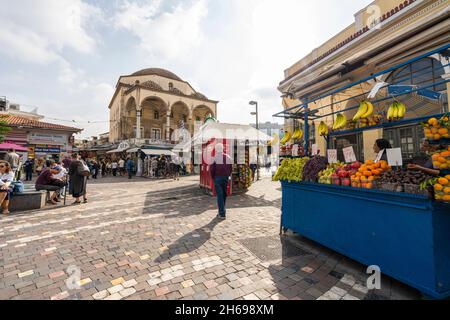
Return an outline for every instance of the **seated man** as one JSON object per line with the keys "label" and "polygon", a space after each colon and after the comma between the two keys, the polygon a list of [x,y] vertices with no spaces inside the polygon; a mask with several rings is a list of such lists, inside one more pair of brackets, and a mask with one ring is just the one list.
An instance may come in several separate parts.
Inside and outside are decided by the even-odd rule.
{"label": "seated man", "polygon": [[65,184],[62,180],[56,179],[52,176],[60,173],[59,167],[54,167],[56,166],[52,165],[48,168],[44,169],[37,179],[36,182],[35,187],[37,191],[45,190],[50,192],[50,198],[49,203],[55,205],[59,202],[58,197],[58,191],[63,188]]}

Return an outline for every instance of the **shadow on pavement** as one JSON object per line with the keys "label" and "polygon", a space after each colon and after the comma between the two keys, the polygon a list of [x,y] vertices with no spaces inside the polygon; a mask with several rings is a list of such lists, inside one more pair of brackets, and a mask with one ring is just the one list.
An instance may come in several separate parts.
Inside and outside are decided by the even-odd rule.
{"label": "shadow on pavement", "polygon": [[164,262],[168,260],[175,255],[191,252],[199,248],[206,242],[210,239],[211,233],[216,226],[220,223],[224,221],[217,218],[214,218],[210,223],[188,233],[184,235],[178,239],[172,244],[167,247],[170,248],[155,259],[155,262],[160,263]]}

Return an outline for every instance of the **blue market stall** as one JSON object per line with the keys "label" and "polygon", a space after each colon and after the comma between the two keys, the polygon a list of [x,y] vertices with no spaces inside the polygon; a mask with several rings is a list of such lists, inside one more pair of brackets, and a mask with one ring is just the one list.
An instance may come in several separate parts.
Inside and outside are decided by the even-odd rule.
{"label": "blue market stall", "polygon": [[[440,299],[450,298],[450,203],[435,201],[431,196],[321,184],[308,182],[290,183],[282,180],[282,208],[281,227],[295,232],[338,252],[367,266],[375,265],[380,267],[381,272],[417,289],[425,296]],[[273,116],[289,119],[298,119],[304,122],[305,142],[305,150],[312,150],[308,136],[310,122],[319,119],[359,108],[356,104],[331,113],[321,114],[317,111],[330,106],[322,106],[313,110],[309,109],[308,105],[326,97],[343,91],[397,70],[411,63],[438,53],[447,53],[450,46],[447,45],[367,77],[361,80],[310,99],[302,96],[303,103],[279,113]],[[443,93],[432,90],[440,85],[447,86],[448,78],[439,81],[420,85],[403,85],[401,80],[395,83],[386,83],[380,88],[385,90],[384,97],[379,95],[370,102],[377,106],[381,102],[390,102],[402,99],[418,102],[414,106],[414,110],[421,110],[432,104],[443,103]],[[427,115],[419,117],[409,117],[396,121],[385,121],[375,125],[330,132],[325,138],[328,142],[335,136],[369,130],[400,127],[409,124],[419,124],[433,117],[440,118],[448,111],[446,106],[437,114],[423,112]],[[444,137],[437,141],[429,142],[448,146],[449,139]],[[363,100],[370,92],[364,92],[356,97]],[[442,175],[449,174],[448,170],[441,170]],[[430,103],[419,103],[425,100]],[[344,101],[350,101],[354,96]]]}

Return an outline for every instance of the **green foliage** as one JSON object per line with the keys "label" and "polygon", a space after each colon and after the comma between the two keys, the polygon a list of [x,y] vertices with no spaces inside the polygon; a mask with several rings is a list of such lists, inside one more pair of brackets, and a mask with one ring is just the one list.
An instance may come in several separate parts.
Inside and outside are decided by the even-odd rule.
{"label": "green foliage", "polygon": [[281,181],[298,182],[302,181],[303,169],[304,166],[309,159],[309,158],[305,157],[303,158],[287,159],[283,160],[281,164],[273,178],[273,181]]}
{"label": "green foliage", "polygon": [[11,131],[11,129],[7,123],[5,121],[1,120],[0,121],[0,143],[3,142],[5,137],[7,133]]}

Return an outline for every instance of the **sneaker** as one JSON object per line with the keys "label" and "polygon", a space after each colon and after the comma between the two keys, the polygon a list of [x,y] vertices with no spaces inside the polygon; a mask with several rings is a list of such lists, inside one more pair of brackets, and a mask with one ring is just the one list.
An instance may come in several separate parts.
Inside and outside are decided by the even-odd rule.
{"label": "sneaker", "polygon": [[218,215],[217,214],[217,218],[223,220],[227,219],[226,218],[226,216]]}

